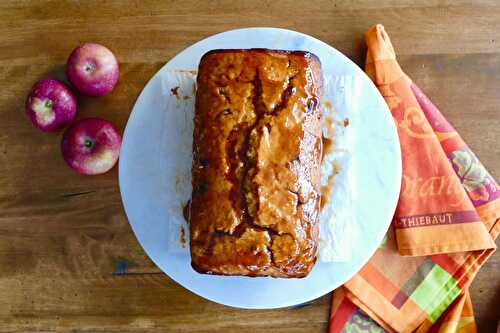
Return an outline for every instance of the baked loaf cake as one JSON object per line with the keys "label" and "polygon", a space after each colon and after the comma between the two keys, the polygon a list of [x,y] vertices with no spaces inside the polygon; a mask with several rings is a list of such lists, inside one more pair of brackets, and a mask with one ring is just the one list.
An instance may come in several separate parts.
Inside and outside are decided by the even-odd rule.
{"label": "baked loaf cake", "polygon": [[322,90],[322,74],[320,60],[311,53],[260,49],[244,50],[213,50],[203,55],[199,67],[197,82],[196,107],[194,122],[192,180],[193,192],[189,210],[190,236],[190,248],[193,268],[200,273],[227,275],[290,277],[304,277],[310,272],[316,260],[320,199],[320,165],[322,156],[320,95]]}

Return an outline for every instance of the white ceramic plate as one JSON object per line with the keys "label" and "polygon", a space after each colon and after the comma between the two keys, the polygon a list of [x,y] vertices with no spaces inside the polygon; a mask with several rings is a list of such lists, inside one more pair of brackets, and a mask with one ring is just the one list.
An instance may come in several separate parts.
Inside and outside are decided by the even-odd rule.
{"label": "white ceramic plate", "polygon": [[[148,83],[137,100],[125,130],[119,164],[119,183],[125,211],[138,240],[146,252],[159,268],[175,281],[196,294],[215,302],[235,307],[260,309],[285,307],[300,304],[317,298],[335,289],[355,274],[373,254],[383,238],[392,218],[396,205],[401,183],[401,161],[399,141],[392,117],[385,102],[371,81],[358,66],[332,47],[312,37],[294,31],[272,28],[251,28],[230,31],[211,36],[189,47],[170,60]],[[356,130],[358,134],[356,152],[359,163],[354,173],[359,187],[355,203],[356,227],[352,229],[351,260],[341,263],[317,263],[307,278],[299,279],[283,279],[213,276],[198,274],[190,267],[190,256],[170,253],[167,248],[168,238],[168,224],[171,217],[165,203],[172,199],[173,192],[167,189],[166,183],[175,171],[177,156],[185,151],[177,149],[175,133],[179,124],[178,119],[170,119],[164,92],[159,77],[173,70],[196,69],[202,55],[209,50],[222,48],[267,48],[311,51],[321,59],[324,73],[328,75],[347,75],[359,77],[361,112]]]}

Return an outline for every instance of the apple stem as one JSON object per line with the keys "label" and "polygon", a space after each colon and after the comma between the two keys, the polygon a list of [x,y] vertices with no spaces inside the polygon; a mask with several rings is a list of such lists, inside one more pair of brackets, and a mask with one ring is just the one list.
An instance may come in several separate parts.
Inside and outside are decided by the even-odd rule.
{"label": "apple stem", "polygon": [[93,142],[91,141],[92,140],[86,139],[84,143],[85,147],[87,148],[91,148],[93,144]]}
{"label": "apple stem", "polygon": [[52,106],[52,101],[50,100],[46,100],[45,103],[45,107],[47,108],[51,108]]}
{"label": "apple stem", "polygon": [[95,68],[95,66],[91,63],[87,63],[85,66],[85,71],[88,72],[93,72]]}

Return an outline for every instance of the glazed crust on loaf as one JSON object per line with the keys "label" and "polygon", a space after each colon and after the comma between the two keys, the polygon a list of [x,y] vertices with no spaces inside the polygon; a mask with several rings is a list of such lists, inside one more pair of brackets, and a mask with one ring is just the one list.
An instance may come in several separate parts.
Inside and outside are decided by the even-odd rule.
{"label": "glazed crust on loaf", "polygon": [[316,260],[320,199],[320,167],[322,152],[321,129],[322,114],[319,105],[322,89],[321,65],[317,57],[309,52],[251,49],[247,50],[214,50],[205,54],[200,61],[197,79],[196,108],[194,122],[192,178],[193,193],[189,208],[190,248],[193,268],[200,273],[226,275],[289,277],[304,277],[310,272]]}

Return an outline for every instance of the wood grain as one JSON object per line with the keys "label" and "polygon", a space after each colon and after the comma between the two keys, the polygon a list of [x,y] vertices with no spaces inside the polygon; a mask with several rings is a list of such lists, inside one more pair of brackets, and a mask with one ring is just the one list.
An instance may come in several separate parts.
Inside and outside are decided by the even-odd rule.
{"label": "wood grain", "polygon": [[[24,113],[24,99],[32,84],[38,79],[48,76],[64,79],[64,64],[69,53],[79,42],[88,41],[103,43],[112,49],[120,60],[121,80],[115,92],[103,98],[79,98],[79,117],[100,116],[111,120],[123,130],[136,98],[149,78],[167,61],[182,49],[205,37],[225,30],[249,26],[272,26],[293,29],[315,36],[332,45],[362,66],[365,49],[362,35],[372,24],[383,23],[394,42],[402,67],[440,108],[496,178],[500,177],[500,95],[498,88],[500,81],[500,3],[494,0],[472,1],[408,0],[356,1],[210,1],[39,1],[0,1],[0,157],[0,332],[50,331],[99,332],[326,332],[330,299],[327,295],[304,307],[267,311],[249,311],[233,309],[209,302],[187,291],[159,272],[137,243],[124,214],[117,184],[117,169],[103,176],[85,177],[77,175],[64,164],[59,152],[60,134],[42,134],[32,127]],[[493,332],[500,317],[500,254],[496,253],[486,264],[473,283],[471,290],[480,332]]]}

